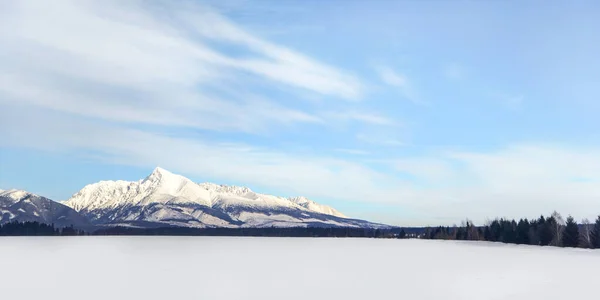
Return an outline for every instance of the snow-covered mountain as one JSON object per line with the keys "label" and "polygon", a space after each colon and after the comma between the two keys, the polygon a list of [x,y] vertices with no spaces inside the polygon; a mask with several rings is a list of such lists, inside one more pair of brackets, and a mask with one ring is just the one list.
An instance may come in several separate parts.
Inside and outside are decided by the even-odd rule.
{"label": "snow-covered mountain", "polygon": [[18,221],[22,222],[29,221],[36,221],[41,223],[52,224],[58,227],[64,227],[72,225],[78,228],[86,228],[91,226],[90,222],[83,216],[71,208],[55,201],[21,190],[7,190],[9,191],[0,190],[0,224],[12,221]]}
{"label": "snow-covered mountain", "polygon": [[142,180],[134,182],[122,181],[103,181],[86,186],[63,203],[90,219],[92,223],[101,225],[150,226],[162,226],[166,225],[196,227],[241,227],[328,226],[379,227],[384,225],[349,218],[333,208],[302,197],[287,198],[256,193],[245,187],[229,186],[206,183],[197,184],[182,176],[174,174],[161,168],[156,168],[149,176]]}

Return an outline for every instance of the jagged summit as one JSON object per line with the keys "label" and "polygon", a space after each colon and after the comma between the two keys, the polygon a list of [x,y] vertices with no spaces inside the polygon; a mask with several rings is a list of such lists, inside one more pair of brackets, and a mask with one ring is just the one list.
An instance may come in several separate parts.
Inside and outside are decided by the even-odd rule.
{"label": "jagged summit", "polygon": [[159,167],[156,167],[151,174],[142,181],[141,185],[148,189],[154,189],[154,193],[167,194],[177,196],[183,196],[182,193],[188,193],[184,196],[194,197],[190,193],[198,192],[198,188],[196,184],[189,179],[183,176],[172,173]]}
{"label": "jagged summit", "polygon": [[147,176],[144,180],[149,180],[151,181],[165,179],[171,178],[182,177],[184,176],[176,175],[160,167],[156,167],[152,172],[152,173]]}
{"label": "jagged summit", "polygon": [[157,166],[147,177],[138,181],[103,181],[86,186],[64,203],[89,218],[96,224],[130,224],[142,222],[149,222],[182,226],[209,227],[232,227],[247,226],[251,227],[272,226],[306,226],[310,225],[343,226],[363,226],[369,222],[349,219],[333,208],[319,204],[304,197],[287,198],[257,193],[246,187],[223,185],[212,183],[196,183],[185,177],[171,172]]}
{"label": "jagged summit", "polygon": [[254,193],[250,188],[230,185],[216,184],[214,183],[206,182],[204,183],[200,183],[199,185],[207,190],[217,192],[227,193],[231,194],[240,195],[245,195],[249,194]]}
{"label": "jagged summit", "polygon": [[169,174],[174,175],[174,174],[168,171],[163,168],[162,168],[159,166],[157,166],[153,171],[153,175],[154,173],[158,173]]}
{"label": "jagged summit", "polygon": [[90,212],[116,208],[124,206],[140,206],[171,203],[185,203],[211,206],[210,197],[206,191],[190,180],[183,176],[174,174],[164,169],[157,167],[152,173],[142,180],[134,182],[122,181],[103,181],[93,184],[88,185],[65,202],[65,204],[79,211]]}
{"label": "jagged summit", "polygon": [[148,182],[155,183],[160,182],[164,184],[168,184],[175,185],[181,184],[182,182],[191,181],[185,177],[180,175],[177,175],[157,166],[150,175],[142,180],[142,183]]}
{"label": "jagged summit", "polygon": [[[160,167],[156,167],[151,174],[150,174],[141,182],[161,182],[162,184],[179,185],[183,183],[192,182],[191,180],[181,175],[175,174],[165,169]],[[198,183],[199,186],[209,191],[215,192],[219,192],[237,195],[243,195],[251,193],[255,193],[249,188],[231,185],[218,184],[209,182],[202,183]]]}

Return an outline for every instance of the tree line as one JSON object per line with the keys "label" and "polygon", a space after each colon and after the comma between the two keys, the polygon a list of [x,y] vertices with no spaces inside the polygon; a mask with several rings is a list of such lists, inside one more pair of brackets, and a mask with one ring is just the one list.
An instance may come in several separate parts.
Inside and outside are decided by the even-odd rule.
{"label": "tree line", "polygon": [[277,227],[255,228],[200,228],[178,227],[141,228],[121,227],[112,227],[101,229],[94,232],[93,235],[152,235],[175,236],[231,236],[270,237],[340,237],[363,238],[393,238],[406,237],[407,233],[402,228],[387,228],[383,229],[367,228],[333,227]]}
{"label": "tree line", "polygon": [[12,222],[0,225],[0,236],[64,236],[87,235],[153,235],[176,236],[243,236],[266,237],[339,237],[362,238],[412,238],[501,242],[505,243],[548,246],[592,248],[600,249],[600,215],[594,224],[584,219],[580,225],[570,216],[565,221],[559,213],[555,212],[548,217],[542,216],[533,220],[523,219],[517,220],[501,219],[496,219],[483,226],[477,226],[467,219],[461,226],[416,228],[361,228],[339,227],[293,227],[281,228],[277,227],[257,228],[200,228],[178,227],[141,228],[123,227],[106,227],[86,232],[71,226],[57,229],[53,224],[46,224],[35,222]]}
{"label": "tree line", "polygon": [[72,226],[61,228],[57,228],[52,224],[46,224],[32,221],[22,222],[13,221],[13,222],[6,223],[0,226],[0,236],[69,236],[84,235],[86,234],[83,230],[77,229]]}
{"label": "tree line", "polygon": [[339,237],[362,238],[406,238],[419,236],[424,228],[378,228],[323,227],[296,227],[238,228],[201,228],[179,227],[172,226],[168,227],[146,228],[118,227],[106,227],[86,232],[71,226],[63,228],[56,228],[52,225],[35,222],[18,222],[14,221],[0,226],[0,236],[57,236],[80,235],[117,235],[140,236],[156,235],[169,236],[241,236],[264,237]]}
{"label": "tree line", "polygon": [[565,221],[559,213],[554,212],[548,217],[540,216],[539,218],[530,220],[526,219],[515,220],[503,219],[496,219],[488,223],[484,226],[475,226],[471,221],[467,220],[460,226],[426,228],[422,238],[429,239],[464,240],[501,242],[506,243],[531,245],[588,248],[600,249],[600,215],[594,224],[585,219],[579,225],[570,215]]}
{"label": "tree line", "polygon": [[408,234],[403,228],[372,228],[338,227],[333,226],[329,227],[289,227],[243,228],[202,228],[180,227],[173,226],[152,228],[114,227],[106,227],[94,230],[86,231],[72,227],[57,228],[52,224],[47,224],[31,221],[23,222],[13,221],[0,226],[0,236],[63,236],[86,235],[124,235],[139,236],[152,235],[175,236],[243,236],[266,237],[340,237],[363,238],[397,238],[414,237],[418,236],[419,229],[408,229]]}

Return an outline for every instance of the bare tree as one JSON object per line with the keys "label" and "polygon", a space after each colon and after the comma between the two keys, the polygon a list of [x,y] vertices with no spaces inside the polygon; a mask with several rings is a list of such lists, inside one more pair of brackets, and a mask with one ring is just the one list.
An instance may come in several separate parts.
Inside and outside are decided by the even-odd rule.
{"label": "bare tree", "polygon": [[465,227],[466,233],[466,239],[469,240],[480,240],[480,237],[479,232],[477,227],[472,221],[467,218],[466,220],[462,222],[461,226]]}
{"label": "bare tree", "polygon": [[561,246],[562,240],[562,234],[564,229],[565,223],[564,219],[563,218],[558,212],[554,211],[551,216],[553,223],[552,225],[553,237],[552,245],[557,246]]}
{"label": "bare tree", "polygon": [[588,219],[584,218],[581,222],[580,239],[580,246],[584,248],[589,248],[591,244],[591,240],[590,242],[591,237],[592,225]]}

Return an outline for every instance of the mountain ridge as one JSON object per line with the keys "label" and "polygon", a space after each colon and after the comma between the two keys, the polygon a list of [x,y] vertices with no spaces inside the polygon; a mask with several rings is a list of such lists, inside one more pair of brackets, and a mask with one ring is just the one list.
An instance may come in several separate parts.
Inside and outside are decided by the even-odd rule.
{"label": "mountain ridge", "polygon": [[28,221],[34,221],[47,224],[53,224],[58,227],[65,227],[73,225],[79,228],[90,228],[91,224],[88,219],[69,207],[63,204],[45,197],[41,196],[23,190],[11,189],[9,190],[0,190],[0,224],[15,221],[23,222]]}
{"label": "mountain ridge", "polygon": [[[248,198],[254,200],[266,200],[262,202],[279,202],[288,206],[293,206],[297,205],[312,211],[344,218],[349,218],[333,208],[329,206],[319,204],[314,201],[302,196],[292,197],[282,197],[254,192],[253,190],[247,187],[240,186],[219,184],[208,182],[200,183],[196,183],[185,177],[180,175],[174,174],[162,168],[156,167],[152,173],[143,179],[137,181],[109,180],[105,180],[86,185],[85,187],[63,203],[72,207],[78,210],[84,209],[86,205],[93,201],[95,205],[106,205],[88,197],[82,201],[81,196],[94,196],[89,194],[92,189],[94,193],[108,189],[120,188],[113,197],[126,193],[133,189],[137,194],[129,195],[136,197],[139,193],[150,192],[161,195],[170,195],[176,198],[185,198],[178,201],[191,202],[211,206],[221,204],[219,199],[215,199],[214,195],[208,195],[211,193]],[[120,199],[133,204],[153,202],[165,202],[158,199],[150,199],[143,197],[138,199]],[[259,204],[259,202],[253,204]]]}
{"label": "mountain ridge", "polygon": [[[67,200],[57,203],[69,209],[69,215],[74,223],[82,223],[81,218],[94,227],[118,226],[141,227],[162,227],[166,226],[208,228],[318,227],[339,227],[382,228],[390,226],[347,217],[332,207],[318,203],[305,197],[283,197],[258,193],[247,187],[209,183],[196,183],[184,176],[172,173],[157,166],[148,176],[137,181],[111,180],[104,180],[86,185]],[[0,203],[0,209],[14,204],[10,197],[0,198],[5,204]],[[8,218],[14,215],[14,209],[10,211],[4,209]],[[21,219],[31,220],[36,218],[21,216]],[[12,191],[14,197],[19,198],[18,192]],[[52,200],[45,198],[45,203]],[[0,194],[8,192],[0,190]]]}

